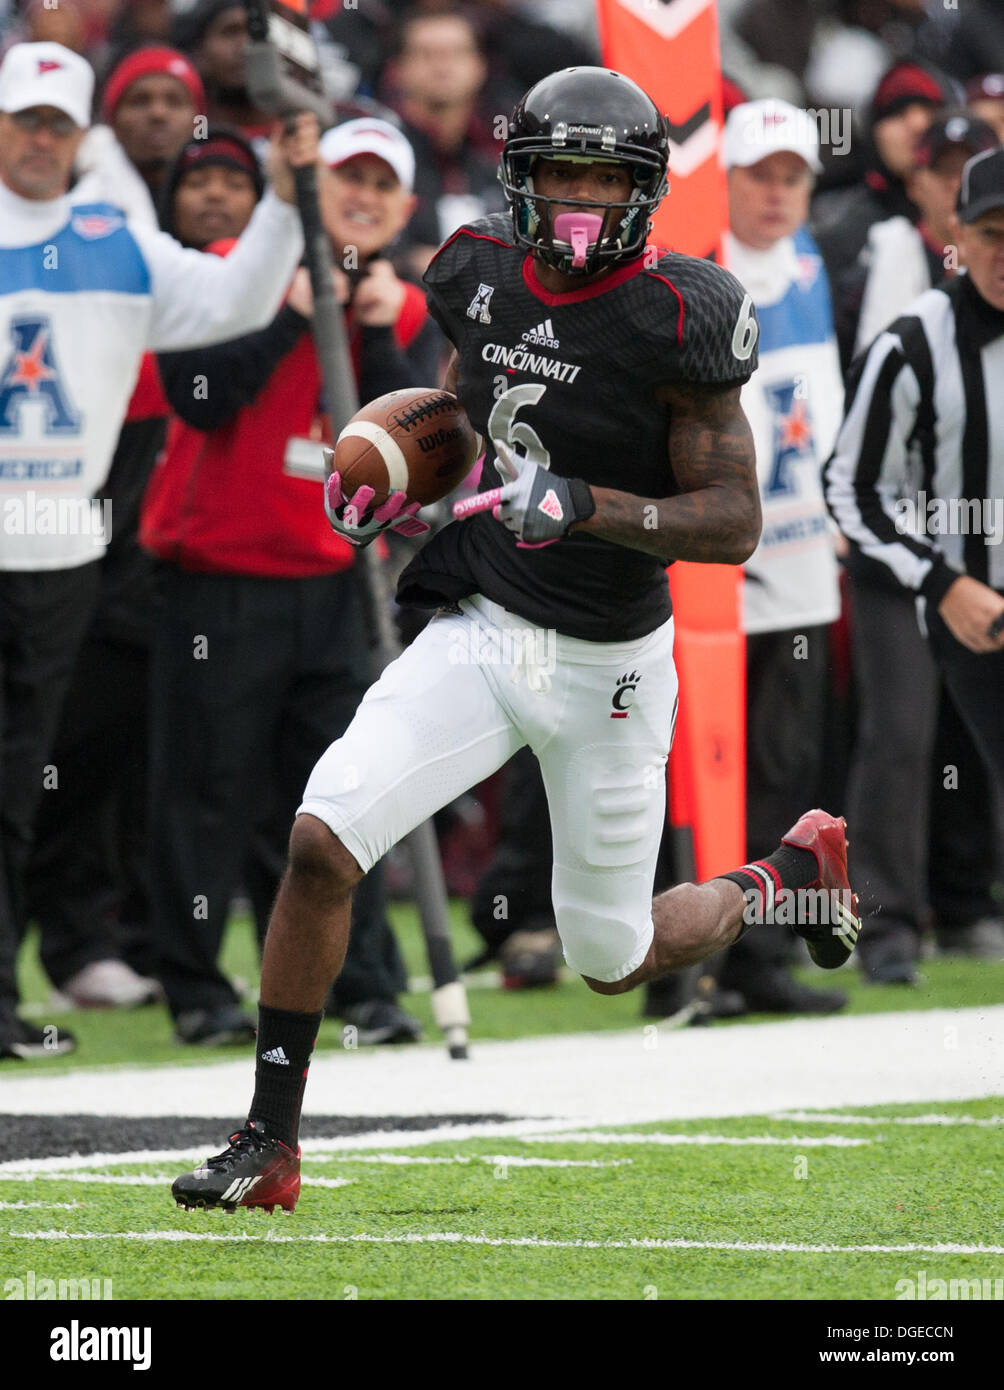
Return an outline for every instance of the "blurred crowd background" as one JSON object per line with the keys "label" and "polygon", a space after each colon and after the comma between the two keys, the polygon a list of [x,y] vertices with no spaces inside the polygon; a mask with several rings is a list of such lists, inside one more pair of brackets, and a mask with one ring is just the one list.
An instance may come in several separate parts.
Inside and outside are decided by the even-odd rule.
{"label": "blurred crowd background", "polygon": [[[219,943],[233,903],[244,903],[263,934],[293,811],[311,764],[346,723],[369,679],[369,649],[348,547],[326,532],[311,450],[326,429],[309,324],[310,287],[302,270],[271,327],[232,344],[146,359],[105,492],[114,502],[114,535],[52,754],[64,789],[42,795],[25,885],[23,924],[36,921],[57,1002],[70,1007],[135,1007],[167,999],[181,1043],[251,1042],[251,1014],[218,965]],[[828,320],[811,448],[792,397],[759,404],[784,420],[790,447],[819,472],[840,423],[844,376],[864,347],[924,289],[959,269],[946,254],[963,163],[1004,139],[1004,9],[999,0],[722,0],[719,6],[726,112],[765,99],[813,111],[819,147],[792,142],[759,234],[740,203],[745,159],[735,158],[733,270],[771,271],[749,251],[795,250],[794,272],[818,282]],[[851,821],[856,884],[868,919],[858,958],[867,979],[912,986],[926,952],[1004,958],[1000,820],[993,787],[916,631],[912,596],[893,592],[830,527],[819,562],[819,610],[750,622],[750,858],[777,844],[773,816],[821,804]],[[416,288],[433,250],[462,223],[505,209],[496,174],[504,117],[531,84],[561,66],[601,62],[592,0],[316,0],[311,16],[340,123],[321,143],[332,177],[325,208],[362,398],[439,379],[447,349]],[[246,12],[229,0],[0,0],[0,45],[51,41],[84,56],[96,72],[95,120],[78,154],[71,197],[80,204],[110,203],[208,254],[226,255],[262,195],[270,122],[245,89]],[[447,880],[485,942],[477,965],[497,965],[510,989],[553,984],[561,961],[549,900],[549,831],[536,760],[527,752],[436,819]],[[653,1017],[678,1014],[700,993],[704,1014],[837,1011],[845,994],[798,983],[793,938],[782,929],[750,933],[728,959],[650,988],[641,1008]],[[417,1038],[418,1026],[398,1003],[405,984],[385,901],[410,894],[408,861],[393,853],[358,896],[351,961],[328,1006],[372,1043]],[[254,468],[275,492],[273,535],[234,515],[232,485]],[[813,659],[791,687],[791,634],[811,624]],[[762,746],[785,719],[802,734],[782,763]],[[192,633],[209,633],[214,660],[191,661]],[[402,565],[418,542],[394,538],[387,564]],[[678,871],[668,836],[660,887]],[[280,520],[311,508],[311,526]]]}

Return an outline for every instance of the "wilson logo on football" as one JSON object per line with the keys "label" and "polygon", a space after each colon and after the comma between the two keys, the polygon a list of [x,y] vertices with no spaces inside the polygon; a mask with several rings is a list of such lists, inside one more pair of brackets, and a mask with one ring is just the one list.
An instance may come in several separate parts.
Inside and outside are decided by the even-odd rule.
{"label": "wilson logo on football", "polygon": [[623,675],[618,679],[616,688],[612,698],[611,718],[624,719],[629,717],[629,710],[634,701],[630,697],[636,689],[641,677],[637,671]]}
{"label": "wilson logo on football", "polygon": [[539,504],[537,509],[556,521],[562,521],[564,514],[559,499],[553,489],[548,489]]}

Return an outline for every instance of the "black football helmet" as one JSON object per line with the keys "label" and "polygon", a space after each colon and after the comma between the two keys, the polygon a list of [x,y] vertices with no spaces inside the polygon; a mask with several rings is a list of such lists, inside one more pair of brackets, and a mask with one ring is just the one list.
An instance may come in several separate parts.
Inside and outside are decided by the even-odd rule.
{"label": "black football helmet", "polygon": [[[668,123],[649,96],[632,80],[610,69],[598,67],[573,67],[550,74],[529,90],[512,113],[498,173],[510,207],[516,241],[534,252],[543,261],[566,273],[589,274],[612,263],[630,261],[643,253],[652,215],[668,188],[667,171],[669,150]],[[623,211],[615,232],[591,244],[584,264],[572,267],[572,247],[554,238],[551,204],[560,201],[536,195],[533,184],[534,162],[539,155],[549,159],[571,158],[613,161],[628,166],[635,182],[629,202],[604,204],[562,198],[561,204],[601,214],[614,207]]]}

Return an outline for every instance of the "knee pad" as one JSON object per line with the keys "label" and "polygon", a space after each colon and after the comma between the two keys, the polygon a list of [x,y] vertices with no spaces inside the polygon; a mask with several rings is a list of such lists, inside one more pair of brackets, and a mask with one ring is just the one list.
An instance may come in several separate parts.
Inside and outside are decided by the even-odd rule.
{"label": "knee pad", "polygon": [[639,967],[647,954],[653,938],[651,907],[651,875],[646,866],[629,872],[599,874],[555,864],[553,883],[555,918],[567,965],[576,973],[603,982],[613,982],[624,978]]}

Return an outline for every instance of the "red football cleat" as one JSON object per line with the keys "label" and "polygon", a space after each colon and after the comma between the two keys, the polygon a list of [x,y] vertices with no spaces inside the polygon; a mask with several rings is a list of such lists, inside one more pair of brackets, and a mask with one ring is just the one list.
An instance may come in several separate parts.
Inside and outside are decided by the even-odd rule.
{"label": "red football cleat", "polygon": [[860,931],[859,903],[849,884],[847,860],[846,821],[841,817],[834,817],[819,808],[805,813],[782,840],[782,844],[813,852],[820,876],[809,888],[829,892],[829,911],[819,914],[824,920],[793,925],[795,932],[806,940],[812,960],[823,969],[835,969],[847,962],[856,945]]}
{"label": "red football cleat", "polygon": [[223,1153],[208,1159],[197,1169],[178,1178],[172,1186],[172,1193],[178,1205],[187,1209],[219,1207],[232,1213],[239,1206],[264,1209],[271,1214],[276,1205],[290,1213],[294,1210],[300,1189],[300,1150],[295,1151],[277,1139],[267,1136],[260,1125],[250,1124],[230,1137],[230,1145]]}

